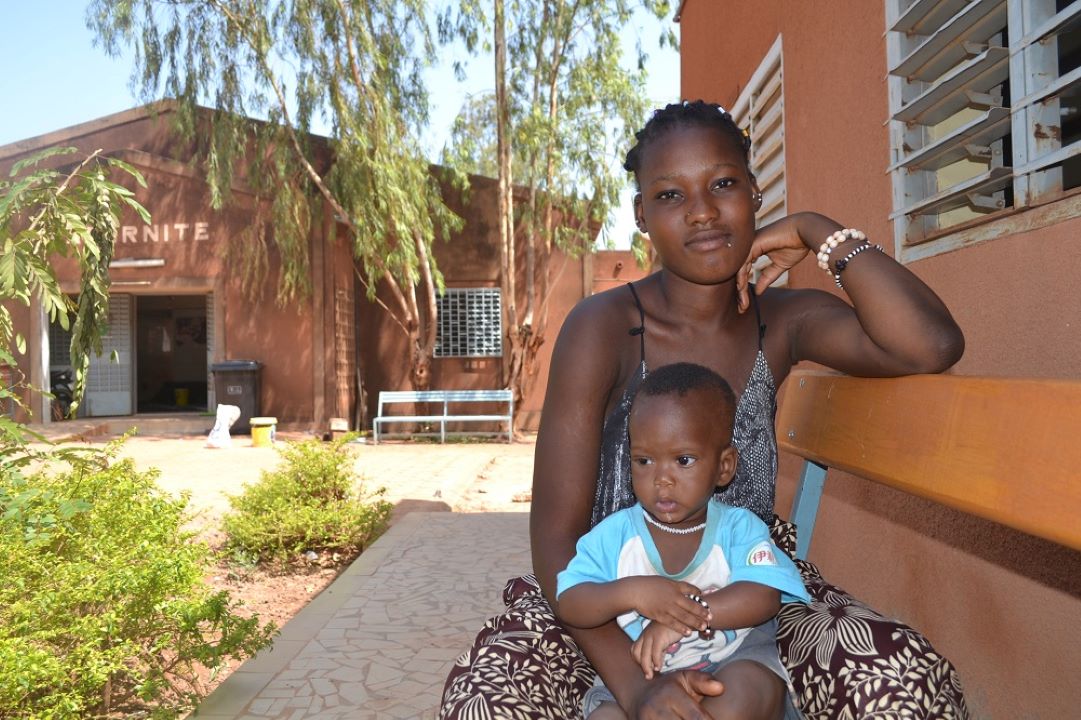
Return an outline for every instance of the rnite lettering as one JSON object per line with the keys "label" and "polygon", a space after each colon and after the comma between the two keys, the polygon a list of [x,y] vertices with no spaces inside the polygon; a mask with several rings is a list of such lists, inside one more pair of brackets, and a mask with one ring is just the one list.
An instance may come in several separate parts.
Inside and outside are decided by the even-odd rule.
{"label": "rnite lettering", "polygon": [[200,242],[209,240],[209,222],[203,222],[187,223],[183,222],[136,226],[126,225],[121,227],[119,242],[123,244],[160,243],[193,241]]}

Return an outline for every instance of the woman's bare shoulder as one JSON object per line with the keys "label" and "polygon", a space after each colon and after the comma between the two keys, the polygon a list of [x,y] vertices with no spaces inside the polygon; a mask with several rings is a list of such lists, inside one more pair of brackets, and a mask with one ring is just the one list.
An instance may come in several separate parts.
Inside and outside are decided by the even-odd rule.
{"label": "woman's bare shoulder", "polygon": [[620,285],[582,299],[572,308],[561,329],[560,336],[568,335],[575,336],[586,334],[599,340],[625,335],[629,329],[639,324],[633,296],[627,285]]}

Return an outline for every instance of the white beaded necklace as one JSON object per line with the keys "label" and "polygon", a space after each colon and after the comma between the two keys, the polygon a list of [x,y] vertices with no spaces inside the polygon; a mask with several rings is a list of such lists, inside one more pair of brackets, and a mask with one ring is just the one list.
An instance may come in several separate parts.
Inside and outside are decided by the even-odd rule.
{"label": "white beaded necklace", "polygon": [[706,527],[706,521],[694,526],[686,528],[675,528],[660,522],[652,517],[648,512],[643,509],[643,513],[644,517],[648,523],[668,533],[679,535],[685,535],[699,531]]}

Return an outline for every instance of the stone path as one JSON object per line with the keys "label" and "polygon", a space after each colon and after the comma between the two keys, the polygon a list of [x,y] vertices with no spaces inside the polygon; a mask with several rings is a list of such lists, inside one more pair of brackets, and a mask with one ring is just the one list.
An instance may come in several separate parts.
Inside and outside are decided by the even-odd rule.
{"label": "stone path", "polygon": [[485,619],[501,610],[501,589],[508,577],[529,572],[528,513],[443,513],[415,512],[404,517],[285,627],[272,648],[243,664],[199,706],[194,717],[204,720],[300,720],[306,718],[435,718],[444,681],[455,658],[467,647]]}

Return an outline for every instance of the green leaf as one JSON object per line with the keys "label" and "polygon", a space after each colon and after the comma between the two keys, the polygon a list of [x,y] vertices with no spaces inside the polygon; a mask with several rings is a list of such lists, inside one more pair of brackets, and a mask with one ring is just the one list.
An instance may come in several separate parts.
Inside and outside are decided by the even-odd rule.
{"label": "green leaf", "polygon": [[36,165],[51,157],[73,154],[78,152],[77,148],[73,147],[52,147],[38,152],[29,157],[14,163],[10,172],[10,177],[14,177],[20,173],[26,168]]}

